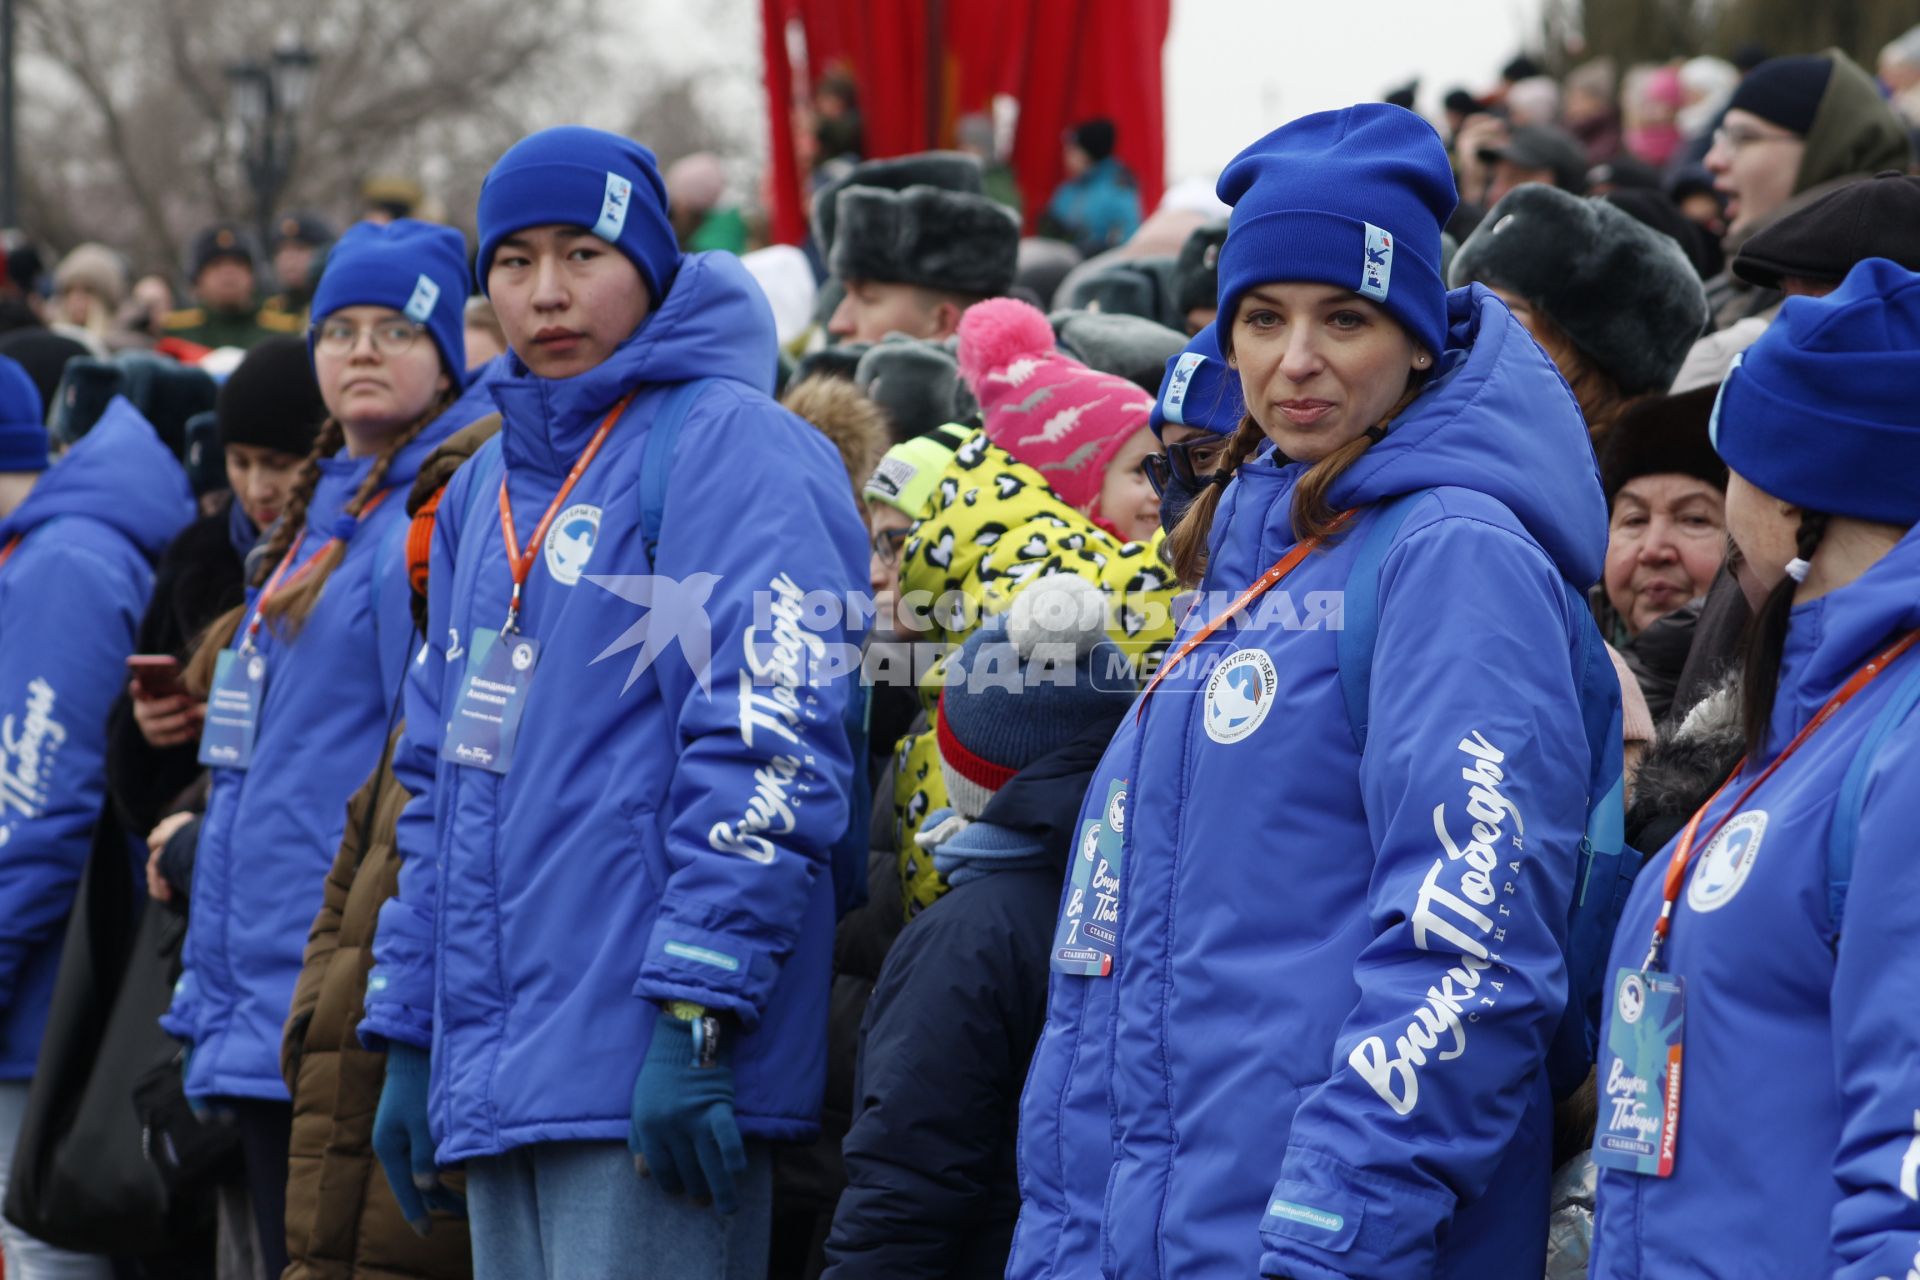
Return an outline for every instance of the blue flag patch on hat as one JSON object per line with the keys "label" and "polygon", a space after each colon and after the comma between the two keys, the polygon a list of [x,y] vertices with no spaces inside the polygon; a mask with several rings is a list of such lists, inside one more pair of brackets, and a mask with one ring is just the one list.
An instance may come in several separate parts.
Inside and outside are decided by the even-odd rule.
{"label": "blue flag patch on hat", "polygon": [[1162,409],[1165,422],[1185,426],[1184,405],[1196,370],[1205,363],[1206,357],[1203,353],[1189,350],[1179,355],[1167,379],[1167,387],[1162,399]]}
{"label": "blue flag patch on hat", "polygon": [[1393,240],[1385,230],[1370,223],[1364,223],[1365,235],[1365,249],[1362,266],[1361,283],[1357,291],[1361,295],[1377,301],[1385,301],[1389,292],[1393,253]]}
{"label": "blue flag patch on hat", "polygon": [[432,314],[440,294],[440,286],[425,273],[418,275],[414,289],[403,310],[405,316],[416,323],[424,324]]}
{"label": "blue flag patch on hat", "polygon": [[592,228],[593,235],[609,242],[617,241],[625,224],[632,190],[631,181],[614,172],[607,172],[602,207],[598,219]]}

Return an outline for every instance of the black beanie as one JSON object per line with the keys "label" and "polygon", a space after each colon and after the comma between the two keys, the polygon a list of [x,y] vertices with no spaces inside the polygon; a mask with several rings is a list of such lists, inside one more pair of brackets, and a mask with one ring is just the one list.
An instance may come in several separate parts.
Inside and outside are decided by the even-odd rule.
{"label": "black beanie", "polygon": [[41,393],[43,404],[51,406],[67,362],[76,357],[86,357],[92,354],[85,345],[70,337],[44,328],[30,327],[15,330],[0,338],[0,354],[19,362],[26,370]]}
{"label": "black beanie", "polygon": [[1797,55],[1771,59],[1757,67],[1741,80],[1728,104],[1727,111],[1742,110],[1803,137],[1809,132],[1833,71],[1833,61],[1825,55]]}
{"label": "black beanie", "polygon": [[1078,123],[1071,132],[1071,139],[1096,162],[1103,161],[1113,154],[1116,143],[1116,127],[1110,119],[1097,118]]}
{"label": "black beanie", "polygon": [[316,380],[305,339],[290,335],[272,337],[252,348],[220,389],[216,408],[221,445],[241,444],[267,448],[299,458],[309,454],[327,411]]}

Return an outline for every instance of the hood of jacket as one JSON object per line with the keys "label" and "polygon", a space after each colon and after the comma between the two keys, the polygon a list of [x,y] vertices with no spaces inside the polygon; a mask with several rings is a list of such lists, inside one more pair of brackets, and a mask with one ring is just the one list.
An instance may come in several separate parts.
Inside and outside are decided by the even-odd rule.
{"label": "hood of jacket", "polygon": [[1332,487],[1328,497],[1336,509],[1368,505],[1425,488],[1454,486],[1493,497],[1509,509],[1570,582],[1583,589],[1600,578],[1607,540],[1608,513],[1595,456],[1575,398],[1551,360],[1497,297],[1478,284],[1449,293],[1447,350],[1442,371],[1392,426]]}
{"label": "hood of jacket", "polygon": [[1805,147],[1794,187],[1796,193],[1846,175],[1864,177],[1888,168],[1906,170],[1912,156],[1908,135],[1899,118],[1881,94],[1873,77],[1838,49],[1824,51],[1834,66],[1806,137]]}
{"label": "hood of jacket", "polygon": [[195,509],[185,472],[142,414],[124,397],[115,396],[93,428],[75,444],[59,462],[45,472],[19,507],[0,526],[0,544],[58,517],[72,515],[86,516],[123,534],[149,562],[155,561],[177,534],[194,519]]}
{"label": "hood of jacket", "polygon": [[1765,751],[1770,759],[1816,714],[1821,706],[1875,653],[1901,635],[1920,626],[1920,594],[1914,587],[1920,580],[1920,529],[1918,525],[1862,575],[1842,588],[1794,607],[1782,656],[1778,685]]}
{"label": "hood of jacket", "polygon": [[778,363],[778,339],[770,304],[738,258],[722,251],[687,255],[665,299],[601,365],[566,379],[545,379],[531,373],[517,355],[507,354],[508,368],[489,388],[505,422],[504,447],[508,466],[564,475],[583,450],[605,413],[629,391],[644,385],[681,382],[700,377],[727,377],[771,396]]}

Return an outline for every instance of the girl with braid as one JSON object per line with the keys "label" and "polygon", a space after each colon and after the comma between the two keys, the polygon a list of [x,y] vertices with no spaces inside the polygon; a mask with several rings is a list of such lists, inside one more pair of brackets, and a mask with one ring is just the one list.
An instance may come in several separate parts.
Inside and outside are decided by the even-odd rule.
{"label": "girl with braid", "polygon": [[278,1277],[287,1265],[284,1214],[290,1106],[279,1063],[281,1037],[313,912],[341,837],[348,798],[379,760],[413,644],[405,550],[405,494],[422,462],[452,430],[465,367],[462,310],[466,294],[465,243],[452,229],[404,220],[355,226],[336,245],[313,301],[312,359],[328,415],[286,508],[255,559],[246,601],[210,626],[187,669],[187,683],[210,698],[200,757],[213,776],[199,839],[182,976],[163,1026],[190,1046],[184,1087],[196,1105],[230,1113],[243,1139],[245,1182],[221,1199],[222,1275]]}

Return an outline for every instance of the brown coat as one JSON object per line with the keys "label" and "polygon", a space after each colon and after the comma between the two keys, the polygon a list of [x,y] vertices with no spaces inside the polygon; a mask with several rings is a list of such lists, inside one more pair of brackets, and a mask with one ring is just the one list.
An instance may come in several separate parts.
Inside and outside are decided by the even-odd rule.
{"label": "brown coat", "polygon": [[436,1213],[429,1236],[417,1237],[404,1220],[371,1145],[372,1124],[384,1080],[385,1056],[362,1049],[357,1039],[379,908],[396,893],[399,863],[394,840],[395,824],[409,797],[390,772],[392,740],[376,771],[349,802],[345,836],[325,885],[325,900],[312,928],[282,1047],[282,1068],[294,1101],[286,1216],[290,1265],[284,1280],[451,1280],[473,1274],[466,1222]]}

